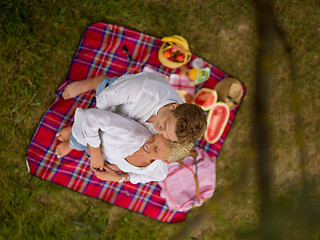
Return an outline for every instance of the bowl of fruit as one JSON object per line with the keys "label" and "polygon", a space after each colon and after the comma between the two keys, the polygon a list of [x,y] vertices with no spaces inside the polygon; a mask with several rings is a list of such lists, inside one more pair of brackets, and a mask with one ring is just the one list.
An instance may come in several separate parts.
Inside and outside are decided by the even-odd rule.
{"label": "bowl of fruit", "polygon": [[165,37],[161,39],[164,43],[163,44],[159,50],[158,55],[159,60],[161,64],[169,68],[175,69],[180,67],[190,61],[191,57],[191,53],[190,52],[188,43],[183,37],[176,35],[169,37]]}

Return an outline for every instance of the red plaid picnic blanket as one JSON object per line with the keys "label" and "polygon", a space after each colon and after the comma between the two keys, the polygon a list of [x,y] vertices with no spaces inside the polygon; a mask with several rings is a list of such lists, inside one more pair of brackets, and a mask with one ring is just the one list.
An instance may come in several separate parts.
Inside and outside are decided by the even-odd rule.
{"label": "red plaid picnic blanket", "polygon": [[[99,180],[90,169],[89,162],[84,152],[73,151],[62,159],[56,158],[55,151],[58,141],[55,136],[58,130],[72,124],[74,112],[77,107],[90,108],[95,106],[95,95],[93,91],[82,94],[74,99],[66,100],[62,99],[62,93],[65,87],[69,82],[105,74],[111,77],[120,76],[126,73],[139,73],[146,65],[164,74],[169,75],[178,71],[167,68],[161,65],[158,59],[158,50],[163,42],[159,39],[118,25],[103,23],[97,23],[90,26],[85,32],[77,52],[71,65],[69,73],[66,79],[58,89],[52,104],[42,119],[33,137],[27,152],[27,163],[31,174],[45,180],[50,181],[79,192],[148,216],[163,222],[181,222],[186,218],[187,212],[181,212],[169,210],[164,199],[160,197],[160,188],[156,181],[144,184],[118,183]],[[213,157],[217,156],[234,119],[237,109],[231,111],[229,122],[220,140],[213,145],[208,144],[203,138],[195,143],[205,150]],[[217,82],[225,77],[225,73],[208,64],[211,69],[211,75],[208,81],[196,88],[202,87],[213,88]],[[126,45],[131,57],[131,61],[122,49],[122,45]],[[197,58],[193,54],[192,59]]]}

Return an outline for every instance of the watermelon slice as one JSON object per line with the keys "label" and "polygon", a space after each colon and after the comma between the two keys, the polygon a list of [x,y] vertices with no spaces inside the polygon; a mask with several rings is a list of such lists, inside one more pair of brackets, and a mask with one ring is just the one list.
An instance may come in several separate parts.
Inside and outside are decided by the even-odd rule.
{"label": "watermelon slice", "polygon": [[217,96],[217,92],[215,90],[207,88],[201,88],[198,93],[194,96],[193,103],[199,105],[205,111],[207,111],[211,109],[216,102],[218,98]]}
{"label": "watermelon slice", "polygon": [[219,103],[214,104],[213,108],[209,112],[207,120],[208,124],[208,128],[205,134],[205,138],[208,143],[212,144],[218,141],[220,138],[227,124],[229,119],[230,111],[228,105],[222,102],[217,102]]}

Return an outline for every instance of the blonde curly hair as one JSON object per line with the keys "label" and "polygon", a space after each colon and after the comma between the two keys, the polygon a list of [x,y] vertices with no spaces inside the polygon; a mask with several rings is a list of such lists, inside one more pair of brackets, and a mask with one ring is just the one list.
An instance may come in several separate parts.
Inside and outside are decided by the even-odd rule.
{"label": "blonde curly hair", "polygon": [[168,140],[169,142],[169,147],[171,151],[170,152],[167,158],[167,160],[172,161],[178,161],[183,159],[189,155],[191,150],[194,145],[195,144],[191,143],[182,144],[172,141]]}

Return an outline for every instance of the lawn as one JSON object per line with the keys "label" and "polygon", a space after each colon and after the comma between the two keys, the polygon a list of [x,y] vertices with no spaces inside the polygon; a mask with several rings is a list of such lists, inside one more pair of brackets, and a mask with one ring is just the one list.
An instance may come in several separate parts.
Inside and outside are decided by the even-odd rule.
{"label": "lawn", "polygon": [[[315,0],[273,0],[275,17],[283,30],[286,41],[292,53],[287,55],[281,38],[276,38],[274,54],[272,60],[272,76],[269,83],[271,92],[266,97],[268,118],[264,120],[268,127],[270,146],[270,202],[267,206],[268,215],[261,212],[261,194],[258,173],[253,127],[254,117],[256,62],[259,41],[256,29],[256,10],[252,1],[242,0],[162,0],[135,0],[81,1],[45,0],[41,1],[8,0],[0,2],[0,68],[1,112],[0,131],[1,135],[0,178],[0,239],[171,239],[178,234],[191,230],[182,239],[259,239],[260,235],[267,239],[320,239],[320,199],[319,178],[320,115],[318,111],[320,107],[320,2]],[[28,146],[39,122],[53,100],[55,91],[65,78],[84,31],[90,25],[97,22],[103,22],[121,25],[159,38],[176,34],[183,36],[188,40],[192,52],[245,84],[247,93],[217,160],[217,185],[215,195],[202,207],[192,209],[185,222],[177,224],[166,224],[86,196],[32,176],[28,173],[25,162]],[[204,221],[200,221],[204,208],[209,214]],[[195,224],[188,223],[194,218],[199,219]],[[290,62],[294,71],[290,75]]]}

